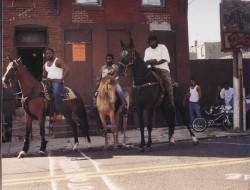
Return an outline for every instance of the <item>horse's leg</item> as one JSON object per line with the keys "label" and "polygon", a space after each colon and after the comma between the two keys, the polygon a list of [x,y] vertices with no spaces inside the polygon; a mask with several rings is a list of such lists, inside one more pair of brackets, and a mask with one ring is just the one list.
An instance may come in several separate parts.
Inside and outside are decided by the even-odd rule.
{"label": "horse's leg", "polygon": [[188,129],[192,139],[194,147],[195,146],[199,144],[199,142],[192,131],[189,125],[189,123],[185,113],[185,109],[183,105],[182,106],[182,102],[176,101],[175,103],[176,107],[179,111],[180,113],[184,124],[187,128]]}
{"label": "horse's leg", "polygon": [[82,107],[78,109],[75,113],[79,119],[80,127],[83,133],[87,139],[88,143],[88,147],[90,148],[91,146],[91,142],[89,134],[89,127],[87,118],[87,114],[85,108]]}
{"label": "horse's leg", "polygon": [[38,119],[39,123],[40,131],[41,140],[41,144],[39,154],[43,155],[45,152],[47,143],[49,142],[45,140],[45,115],[42,113],[41,113]]}
{"label": "horse's leg", "polygon": [[125,117],[122,113],[123,119],[123,147],[126,147],[126,135],[127,123],[128,117]]}
{"label": "horse's leg", "polygon": [[153,109],[149,109],[148,111],[147,109],[148,119],[147,127],[148,133],[148,140],[147,147],[151,147],[152,143],[151,135],[152,131],[152,127],[153,113],[154,110]]}
{"label": "horse's leg", "polygon": [[25,113],[25,121],[26,125],[25,134],[24,143],[22,149],[19,154],[17,158],[23,158],[27,152],[29,148],[30,136],[32,124],[33,119],[32,118],[29,114]]}
{"label": "horse's leg", "polygon": [[163,114],[165,118],[166,119],[169,126],[169,141],[170,145],[174,145],[175,143],[174,135],[175,125],[175,107],[173,105],[169,104],[164,104],[162,107]]}
{"label": "horse's leg", "polygon": [[74,142],[73,151],[78,149],[79,148],[79,144],[77,130],[77,126],[73,119],[72,118],[72,112],[68,111],[64,113],[65,118],[67,122],[71,127],[72,125],[72,129],[74,138]]}
{"label": "horse's leg", "polygon": [[144,123],[143,110],[141,109],[137,111],[138,116],[139,120],[140,129],[141,137],[140,149],[143,151],[144,146],[146,145],[144,135]]}
{"label": "horse's leg", "polygon": [[[127,125],[128,117],[125,117],[123,113],[122,115],[123,119],[123,125],[122,123],[123,129],[123,147],[126,147],[126,133]],[[128,93],[126,92],[125,92],[127,105],[128,109],[130,107],[129,102],[130,104],[130,98]]]}
{"label": "horse's leg", "polygon": [[110,114],[111,128],[112,132],[114,141],[114,149],[116,150],[118,147],[118,139],[117,132],[116,119],[114,113],[112,113]]}
{"label": "horse's leg", "polygon": [[105,144],[104,145],[104,150],[107,150],[108,146],[107,130],[106,117],[106,115],[102,113],[99,112],[99,116],[102,123],[102,124],[104,131]]}

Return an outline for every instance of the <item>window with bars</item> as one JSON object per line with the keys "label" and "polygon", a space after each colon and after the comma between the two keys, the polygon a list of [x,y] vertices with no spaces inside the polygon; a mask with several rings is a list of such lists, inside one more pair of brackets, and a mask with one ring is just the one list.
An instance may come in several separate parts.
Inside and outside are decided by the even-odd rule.
{"label": "window with bars", "polygon": [[92,5],[101,5],[102,4],[102,0],[76,0],[76,3],[79,4],[86,4],[89,5],[87,4]]}
{"label": "window with bars", "polygon": [[155,6],[164,7],[165,5],[165,0],[142,0],[142,6]]}

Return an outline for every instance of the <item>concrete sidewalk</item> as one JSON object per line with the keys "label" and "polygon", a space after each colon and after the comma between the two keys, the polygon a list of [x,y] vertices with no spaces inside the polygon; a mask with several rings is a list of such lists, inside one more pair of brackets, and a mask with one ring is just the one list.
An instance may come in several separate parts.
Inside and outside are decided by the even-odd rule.
{"label": "concrete sidewalk", "polygon": [[[206,131],[199,133],[195,133],[196,138],[199,140],[213,138],[218,138],[225,137],[229,138],[235,136],[245,136],[250,135],[250,130],[247,130],[247,132],[226,131],[221,127],[211,127],[206,129]],[[50,141],[47,145],[47,152],[52,151],[65,151],[72,150],[74,142],[73,138],[55,138],[51,135],[46,135],[46,140]],[[21,149],[23,144],[23,139],[13,139],[13,141],[11,142],[2,143],[2,157],[16,157]],[[168,126],[163,128],[154,128],[152,132],[152,139],[153,143],[159,143],[168,142]],[[132,129],[127,131],[126,135],[127,137],[127,142],[128,146],[138,146],[140,142],[140,129]],[[186,128],[182,126],[177,126],[175,132],[175,138],[176,142],[181,141],[191,140],[190,134]],[[40,146],[40,138],[39,134],[34,134],[33,138],[30,142],[30,148],[27,154],[37,154],[39,150]],[[94,148],[101,148],[104,144],[104,136],[91,136],[92,146]],[[79,140],[80,145],[79,148],[83,149],[87,148],[87,143],[84,137],[80,137]],[[109,145],[112,145],[113,138],[111,133],[108,133],[109,139]],[[123,135],[120,131],[119,134],[119,144],[121,144]],[[145,138],[147,138],[147,130],[145,127]]]}

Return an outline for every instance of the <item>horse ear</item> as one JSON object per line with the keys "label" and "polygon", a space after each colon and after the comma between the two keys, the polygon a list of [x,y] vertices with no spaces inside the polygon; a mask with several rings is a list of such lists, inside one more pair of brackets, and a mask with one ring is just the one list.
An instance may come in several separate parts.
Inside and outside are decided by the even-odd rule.
{"label": "horse ear", "polygon": [[22,63],[21,58],[20,56],[16,61],[17,65],[18,64]]}
{"label": "horse ear", "polygon": [[134,47],[133,39],[131,37],[130,40],[129,47],[132,48]]}
{"label": "horse ear", "polygon": [[9,54],[7,57],[7,58],[10,62],[14,62],[13,61],[10,56]]}
{"label": "horse ear", "polygon": [[123,49],[125,45],[124,44],[122,40],[120,40],[120,44]]}

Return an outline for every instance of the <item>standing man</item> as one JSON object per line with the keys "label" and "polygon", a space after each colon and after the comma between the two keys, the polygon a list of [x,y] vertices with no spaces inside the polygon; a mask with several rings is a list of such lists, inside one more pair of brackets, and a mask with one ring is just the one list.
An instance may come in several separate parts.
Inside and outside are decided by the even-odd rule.
{"label": "standing man", "polygon": [[222,88],[220,92],[220,97],[224,100],[224,104],[227,106],[229,106],[233,107],[233,98],[234,92],[233,88],[229,87],[229,83],[228,82],[224,82],[223,86],[223,90]]}
{"label": "standing man", "polygon": [[200,118],[202,117],[201,113],[200,106],[199,102],[201,97],[201,88],[200,86],[196,84],[196,80],[193,78],[191,78],[190,83],[190,87],[186,93],[185,97],[184,98],[183,102],[184,106],[187,98],[189,101],[189,105],[190,119],[191,124],[195,118]]}
{"label": "standing man", "polygon": [[[96,80],[96,84],[97,88],[98,89],[101,79],[108,75],[112,76],[116,74],[118,67],[118,66],[114,64],[114,58],[113,54],[107,54],[106,57],[106,64],[102,66]],[[120,84],[117,83],[117,92],[121,101],[121,102],[123,106],[123,110],[125,115],[127,115],[128,109],[127,104],[126,97],[120,85]],[[95,107],[95,103],[96,99],[95,99],[94,100],[94,105]],[[96,95],[95,95],[95,98],[98,96]]]}
{"label": "standing man", "polygon": [[163,44],[158,44],[157,39],[158,38],[154,35],[150,35],[148,38],[148,43],[150,47],[149,47],[145,50],[144,61],[148,64],[155,66],[155,67],[159,72],[164,85],[164,87],[167,92],[167,97],[172,106],[174,106],[173,88],[172,84],[172,80],[170,75],[170,71],[169,67],[170,59],[169,53],[167,47]]}
{"label": "standing man", "polygon": [[70,71],[69,68],[61,59],[54,57],[54,51],[52,48],[48,48],[46,51],[46,56],[47,62],[44,64],[43,69],[43,78],[47,78],[48,80],[52,82],[52,88],[54,99],[56,111],[56,120],[61,120],[62,118],[63,111],[62,100],[61,94],[63,89],[63,84],[65,79],[68,75]]}

